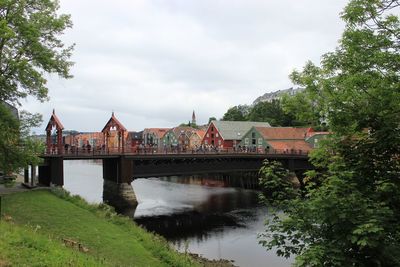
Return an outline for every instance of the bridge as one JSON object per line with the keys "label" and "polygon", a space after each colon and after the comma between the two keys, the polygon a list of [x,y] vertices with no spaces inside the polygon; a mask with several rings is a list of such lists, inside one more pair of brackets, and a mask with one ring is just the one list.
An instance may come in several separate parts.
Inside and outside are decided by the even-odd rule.
{"label": "bridge", "polygon": [[111,205],[121,207],[136,206],[137,202],[131,183],[136,178],[192,174],[211,173],[245,172],[258,171],[265,159],[277,161],[281,162],[286,168],[295,173],[298,177],[302,177],[305,171],[312,169],[313,167],[309,162],[307,154],[267,153],[247,152],[206,152],[202,153],[155,153],[147,154],[119,153],[86,153],[64,154],[45,154],[41,156],[45,161],[39,168],[39,172],[38,179],[40,184],[47,186],[64,186],[64,177],[63,162],[66,160],[102,160],[104,185],[104,194],[108,195],[108,200]]}
{"label": "bridge", "polygon": [[[247,151],[228,149],[176,151],[161,150],[152,148],[148,149],[136,150],[135,153],[128,151],[121,140],[116,149],[101,148],[63,149],[61,134],[63,127],[53,112],[47,129],[47,150],[41,157],[45,162],[39,166],[38,180],[40,184],[47,186],[64,186],[64,160],[102,160],[103,170],[103,178],[110,195],[115,195],[119,206],[137,203],[131,184],[135,178],[140,178],[177,175],[209,173],[243,172],[258,171],[265,159],[282,162],[283,166],[298,176],[302,176],[306,170],[314,169],[309,162],[308,154],[303,151]],[[57,130],[57,144],[51,144],[50,131],[54,126]],[[111,120],[111,124],[106,127],[115,127],[115,121]],[[106,130],[104,138],[108,136]]]}
{"label": "bridge", "polygon": [[275,151],[271,153],[245,152],[238,152],[221,151],[217,152],[198,152],[176,153],[102,153],[45,154],[41,156],[44,160],[44,164],[39,167],[39,182],[44,185],[51,185],[63,186],[64,182],[63,173],[63,160],[102,160],[103,164],[103,178],[118,183],[130,183],[136,178],[145,178],[150,177],[192,174],[211,173],[237,172],[244,171],[258,171],[262,165],[263,160],[267,159],[281,162],[284,167],[297,174],[313,168],[308,159],[308,155],[304,153],[298,153],[288,154],[283,152]]}

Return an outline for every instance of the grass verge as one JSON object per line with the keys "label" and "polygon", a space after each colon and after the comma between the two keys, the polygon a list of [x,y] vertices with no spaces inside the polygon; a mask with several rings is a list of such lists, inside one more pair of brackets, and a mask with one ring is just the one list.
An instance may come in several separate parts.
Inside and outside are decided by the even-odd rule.
{"label": "grass verge", "polygon": [[[68,192],[57,188],[51,192],[46,190],[31,191],[9,195],[2,197],[2,207],[3,221],[0,225],[0,266],[9,264],[13,266],[70,266],[199,266],[191,257],[176,252],[162,237],[151,234],[136,225],[130,219],[116,214],[111,207],[102,204],[98,205],[91,205],[78,196],[70,196]],[[65,244],[64,240],[73,240],[88,249],[85,253]]]}

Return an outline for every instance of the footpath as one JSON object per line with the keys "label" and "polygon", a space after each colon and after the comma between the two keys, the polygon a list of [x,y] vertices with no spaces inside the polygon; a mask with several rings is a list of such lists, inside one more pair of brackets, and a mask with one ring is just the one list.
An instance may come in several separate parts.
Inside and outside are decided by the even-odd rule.
{"label": "footpath", "polygon": [[17,173],[15,181],[4,181],[2,177],[0,177],[0,196],[10,194],[35,190],[43,190],[47,188],[48,187],[37,187],[30,189],[22,185],[24,181],[24,179],[22,175],[18,174]]}

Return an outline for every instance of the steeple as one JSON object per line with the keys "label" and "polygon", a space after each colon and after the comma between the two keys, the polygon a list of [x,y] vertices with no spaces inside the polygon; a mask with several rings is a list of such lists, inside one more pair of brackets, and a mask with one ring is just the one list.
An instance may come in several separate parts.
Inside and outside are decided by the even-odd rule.
{"label": "steeple", "polygon": [[191,123],[192,125],[196,125],[196,117],[195,112],[193,109],[192,118],[192,122]]}

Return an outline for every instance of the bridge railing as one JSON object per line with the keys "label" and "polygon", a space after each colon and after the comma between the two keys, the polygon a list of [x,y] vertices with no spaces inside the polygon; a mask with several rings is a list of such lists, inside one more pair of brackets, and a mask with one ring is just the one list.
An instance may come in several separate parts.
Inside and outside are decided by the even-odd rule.
{"label": "bridge railing", "polygon": [[234,148],[219,148],[197,149],[188,149],[168,148],[146,147],[125,148],[124,150],[115,148],[89,147],[82,148],[74,147],[67,147],[61,151],[53,150],[45,152],[45,155],[54,155],[87,156],[116,155],[169,155],[191,154],[195,155],[208,154],[256,154],[279,155],[308,155],[309,151],[308,150],[292,149],[271,149],[249,148],[236,149]]}

